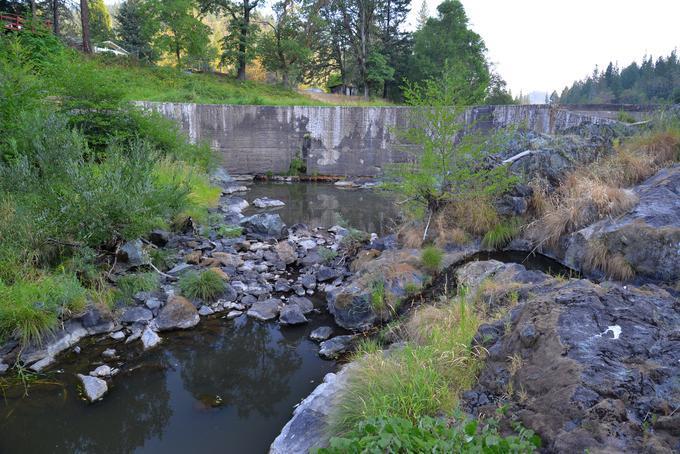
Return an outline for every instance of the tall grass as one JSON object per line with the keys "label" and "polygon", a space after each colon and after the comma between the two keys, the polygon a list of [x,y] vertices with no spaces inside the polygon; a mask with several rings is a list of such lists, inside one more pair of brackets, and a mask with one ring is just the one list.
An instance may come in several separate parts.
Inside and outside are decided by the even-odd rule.
{"label": "tall grass", "polygon": [[224,280],[215,272],[211,270],[205,270],[200,272],[190,271],[181,276],[179,283],[179,287],[183,295],[190,299],[197,299],[205,301],[213,301],[223,294],[226,288]]}
{"label": "tall grass", "polygon": [[403,348],[382,352],[369,343],[361,346],[356,358],[358,368],[352,373],[349,384],[332,419],[333,428],[336,433],[342,433],[352,429],[363,420],[374,418],[402,417],[415,422],[422,417],[451,412],[457,405],[459,393],[473,385],[481,363],[479,355],[471,346],[471,341],[481,321],[467,302],[465,296],[461,295],[449,302],[439,305],[420,308],[413,314],[403,330],[407,343]]}

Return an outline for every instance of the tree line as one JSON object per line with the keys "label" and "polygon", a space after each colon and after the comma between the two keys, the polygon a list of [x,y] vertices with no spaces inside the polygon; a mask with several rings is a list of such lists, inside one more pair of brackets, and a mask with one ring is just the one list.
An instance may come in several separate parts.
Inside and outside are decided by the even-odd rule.
{"label": "tree line", "polygon": [[171,59],[177,67],[209,71],[218,67],[231,69],[238,79],[246,80],[248,69],[255,59],[284,85],[293,87],[300,83],[350,87],[363,97],[377,96],[395,100],[403,100],[403,87],[438,77],[453,67],[475,87],[473,102],[513,103],[504,81],[494,70],[487,58],[484,40],[470,28],[468,18],[459,0],[446,0],[438,6],[436,16],[430,18],[423,2],[416,30],[408,31],[406,21],[411,8],[411,0],[273,0],[270,11],[264,12],[265,0],[124,0],[116,9],[113,21],[102,0],[40,0],[0,0],[0,10],[31,13],[51,19],[55,34],[66,34],[59,19],[78,17],[67,23],[82,22],[83,48],[88,51],[87,41],[98,42],[111,39],[143,61],[151,63]]}
{"label": "tree line", "polygon": [[641,64],[634,62],[622,69],[615,64],[610,62],[603,72],[596,66],[592,74],[580,81],[576,81],[571,87],[565,87],[560,96],[554,91],[550,98],[550,102],[566,104],[591,103],[630,103],[634,104],[649,103],[680,103],[680,64],[675,49],[668,57],[659,57],[655,62],[651,56],[644,57]]}

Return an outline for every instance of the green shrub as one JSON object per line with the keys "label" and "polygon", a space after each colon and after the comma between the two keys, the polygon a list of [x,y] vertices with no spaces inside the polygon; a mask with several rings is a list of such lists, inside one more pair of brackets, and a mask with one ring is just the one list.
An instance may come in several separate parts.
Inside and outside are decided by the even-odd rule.
{"label": "green shrub", "polygon": [[330,263],[336,258],[338,254],[335,250],[322,246],[317,249],[319,255],[322,259],[325,264],[329,264]]}
{"label": "green shrub", "polygon": [[435,246],[428,246],[422,250],[421,255],[421,262],[424,268],[429,272],[433,274],[438,272],[441,270],[443,258],[443,252]]}
{"label": "green shrub", "polygon": [[156,290],[159,286],[159,275],[154,272],[142,273],[130,274],[120,277],[116,283],[118,299],[126,303],[130,303],[134,295],[139,292]]}
{"label": "green shrub", "polygon": [[541,445],[539,437],[529,430],[516,425],[517,435],[502,436],[498,430],[498,423],[492,418],[481,423],[476,420],[459,420],[450,426],[446,420],[424,417],[415,424],[408,419],[392,417],[394,418],[375,418],[363,421],[352,431],[340,438],[335,437],[330,440],[330,447],[317,450],[317,454],[374,453],[444,453],[448,452],[465,453],[528,453],[536,451]]}
{"label": "green shrub", "polygon": [[233,225],[221,225],[216,231],[217,235],[223,238],[236,238],[240,237],[243,233],[243,228],[239,226]]}
{"label": "green shrub", "polygon": [[407,282],[404,286],[404,291],[405,291],[407,295],[413,295],[419,292],[422,288],[419,284],[411,282]]}
{"label": "green shrub", "polygon": [[487,248],[498,249],[505,246],[514,238],[518,235],[521,227],[519,220],[514,218],[497,224],[485,234],[482,240],[482,245]]}
{"label": "green shrub", "polygon": [[294,157],[291,161],[289,168],[288,175],[298,176],[299,175],[305,175],[307,171],[306,163],[302,159],[298,157]]}
{"label": "green shrub", "polygon": [[190,299],[197,299],[205,301],[213,301],[223,294],[226,288],[225,283],[221,277],[216,273],[210,270],[205,270],[200,272],[190,271],[184,274],[179,281],[179,287],[183,295]]}

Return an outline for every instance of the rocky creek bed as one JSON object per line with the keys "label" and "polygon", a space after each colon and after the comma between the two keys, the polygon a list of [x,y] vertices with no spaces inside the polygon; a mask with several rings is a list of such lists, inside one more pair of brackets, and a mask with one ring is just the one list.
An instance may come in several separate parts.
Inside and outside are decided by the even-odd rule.
{"label": "rocky creek bed", "polygon": [[[247,184],[247,192],[226,190],[219,210],[226,223],[241,224],[245,234],[237,238],[220,238],[206,232],[174,234],[159,231],[150,234],[147,244],[140,240],[122,246],[117,271],[145,269],[149,247],[171,248],[179,252],[175,267],[162,274],[160,290],[135,294],[133,303],[113,312],[91,307],[86,313],[65,322],[62,328],[42,344],[22,348],[11,342],[2,347],[3,370],[19,357],[27,369],[42,372],[25,387],[20,383],[5,386],[0,420],[0,452],[187,452],[198,436],[205,451],[264,452],[299,403],[335,366],[334,359],[346,348],[346,332],[334,324],[325,307],[324,290],[341,284],[350,273],[341,256],[334,254],[349,229],[328,222],[341,222],[348,226],[383,232],[395,213],[383,195],[369,191],[349,191],[333,185],[295,184]],[[190,269],[215,271],[227,280],[225,293],[214,303],[181,297],[176,278]],[[40,438],[22,429],[30,424],[44,427]],[[366,210],[355,211],[348,201],[359,196]],[[300,212],[307,225],[292,223]],[[253,207],[246,199],[263,207]]]}

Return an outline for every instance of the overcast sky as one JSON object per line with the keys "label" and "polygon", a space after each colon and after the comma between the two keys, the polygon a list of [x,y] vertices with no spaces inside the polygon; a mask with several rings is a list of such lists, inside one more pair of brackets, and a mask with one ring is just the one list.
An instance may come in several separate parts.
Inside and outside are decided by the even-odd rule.
{"label": "overcast sky", "polygon": [[[618,62],[621,67],[635,60],[639,62],[643,55],[666,56],[675,48],[680,48],[680,0],[461,0],[470,19],[473,29],[482,36],[488,49],[488,56],[516,96],[521,89],[524,93],[532,91],[558,91],[590,73],[597,63],[603,70],[610,61]],[[436,7],[442,0],[427,0],[431,16],[436,15]],[[412,13],[414,19],[423,0],[413,0]]]}

